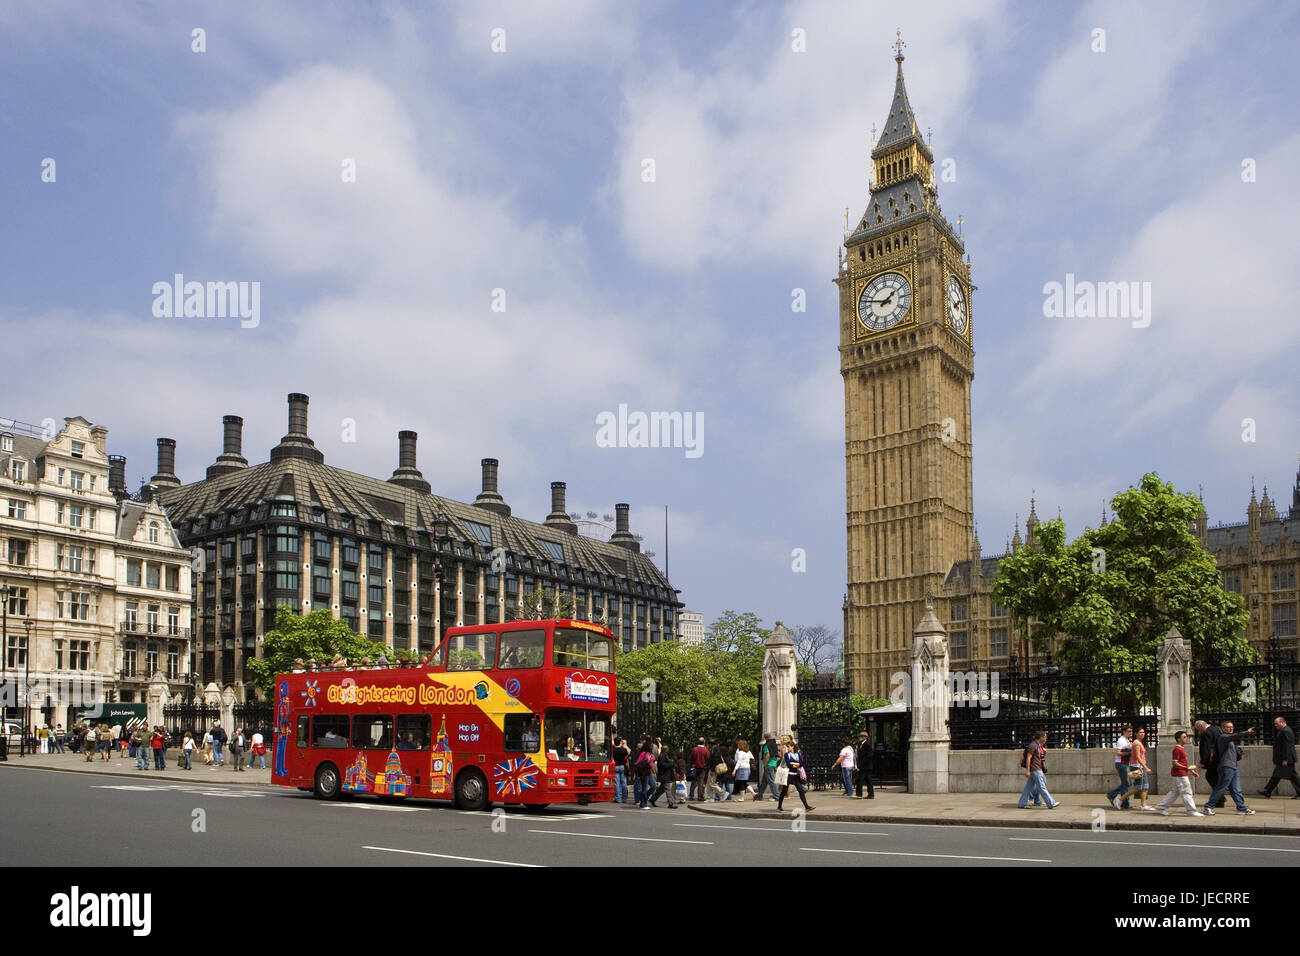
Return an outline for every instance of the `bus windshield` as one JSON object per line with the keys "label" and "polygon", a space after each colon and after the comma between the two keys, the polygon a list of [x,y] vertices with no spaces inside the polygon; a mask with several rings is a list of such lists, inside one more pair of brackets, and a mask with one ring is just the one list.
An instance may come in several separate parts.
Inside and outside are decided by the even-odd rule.
{"label": "bus windshield", "polygon": [[606,636],[597,632],[575,628],[555,627],[553,645],[554,649],[553,658],[555,664],[562,667],[583,669],[608,673],[613,671],[613,645],[611,640]]}
{"label": "bus windshield", "polygon": [[564,760],[604,762],[610,760],[609,714],[564,708],[548,710],[546,714],[544,731],[548,758]]}

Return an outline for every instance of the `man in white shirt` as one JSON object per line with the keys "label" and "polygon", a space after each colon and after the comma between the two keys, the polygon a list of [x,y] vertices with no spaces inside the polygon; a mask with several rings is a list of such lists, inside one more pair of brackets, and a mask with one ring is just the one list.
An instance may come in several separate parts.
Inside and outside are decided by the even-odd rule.
{"label": "man in white shirt", "polygon": [[[1124,727],[1117,741],[1116,746],[1115,766],[1118,778],[1118,786],[1107,793],[1107,800],[1113,803],[1116,797],[1126,793],[1130,788],[1128,776],[1130,754],[1132,749],[1132,737],[1133,729],[1130,725]],[[1129,802],[1125,800],[1120,805],[1120,809],[1129,809]]]}

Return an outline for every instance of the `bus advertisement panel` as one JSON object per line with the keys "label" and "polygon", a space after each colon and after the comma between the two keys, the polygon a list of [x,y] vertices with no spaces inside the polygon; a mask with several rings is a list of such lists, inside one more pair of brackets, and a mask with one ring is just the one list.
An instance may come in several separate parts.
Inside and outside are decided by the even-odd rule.
{"label": "bus advertisement panel", "polygon": [[311,791],[328,800],[344,794],[372,794],[388,798],[425,797],[453,800],[461,809],[484,809],[493,803],[538,807],[553,804],[613,800],[612,725],[617,700],[613,635],[605,628],[584,621],[552,620],[450,628],[440,646],[418,667],[347,668],[324,671],[297,671],[276,677],[272,782]]}

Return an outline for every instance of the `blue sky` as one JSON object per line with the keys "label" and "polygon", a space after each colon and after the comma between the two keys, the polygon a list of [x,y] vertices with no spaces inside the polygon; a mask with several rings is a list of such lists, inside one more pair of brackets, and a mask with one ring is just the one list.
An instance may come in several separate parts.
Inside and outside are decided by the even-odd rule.
{"label": "blue sky", "polygon": [[[842,400],[834,275],[845,205],[856,222],[866,204],[869,129],[884,122],[892,93],[894,28],[904,32],[908,94],[938,158],[955,160],[956,180],[938,184],[944,213],[961,218],[973,263],[975,503],[984,553],[1000,553],[1034,488],[1041,518],[1062,514],[1073,533],[1098,520],[1103,500],[1153,469],[1187,491],[1202,485],[1211,521],[1243,521],[1252,475],[1286,508],[1300,450],[1295,212],[1300,206],[1295,8],[1262,4],[827,3],[356,3],[82,3],[9,1],[0,8],[0,315],[12,353],[0,415],[34,422],[78,414],[110,427],[110,451],[127,455],[129,484],[153,473],[155,436],[176,437],[180,477],[195,481],[220,450],[222,414],[245,416],[244,454],[258,462],[284,432],[287,392],[311,395],[311,434],[331,464],[385,477],[396,467],[398,429],[420,432],[420,467],[439,493],[469,501],[478,492],[480,457],[501,458],[501,491],[519,515],[545,517],[551,480],[567,480],[570,510],[610,512],[615,501],[632,502],[632,526],[662,558],[662,507],[672,513],[671,577],[690,608],[755,610],[764,620],[839,626],[845,575]],[[1066,277],[1151,282],[1152,324],[1044,318],[1043,285]],[[190,279],[261,282],[261,321],[154,318],[152,284],[180,272]],[[704,413],[704,451],[596,447],[596,416],[619,407]],[[807,572],[792,572],[792,549],[806,550]],[[356,159],[356,183],[341,181],[343,159]],[[206,53],[192,52],[192,29],[206,30]],[[44,158],[56,160],[56,182],[40,181]],[[791,312],[793,289],[806,290],[806,312]],[[1242,419],[1256,420],[1256,441],[1242,442]],[[342,441],[343,419],[356,420],[356,442]],[[506,290],[506,312],[490,309],[496,288]],[[806,53],[792,50],[792,30],[804,30]],[[642,182],[644,159],[655,159],[655,182]]]}

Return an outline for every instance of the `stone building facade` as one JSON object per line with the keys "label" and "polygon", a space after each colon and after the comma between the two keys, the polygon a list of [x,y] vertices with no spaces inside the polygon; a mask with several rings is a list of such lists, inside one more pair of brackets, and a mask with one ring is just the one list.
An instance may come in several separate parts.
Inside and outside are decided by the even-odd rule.
{"label": "stone building facade", "polygon": [[[5,667],[10,678],[18,673],[32,685],[31,720],[71,725],[74,707],[99,700],[142,701],[142,690],[123,675],[123,649],[136,640],[136,628],[124,629],[126,605],[140,604],[140,638],[145,620],[160,621],[159,633],[150,635],[156,646],[169,648],[176,662],[188,662],[189,648],[186,636],[190,603],[189,553],[181,547],[161,508],[129,501],[119,481],[124,460],[107,455],[108,428],[71,416],[55,435],[15,423],[0,432],[0,587],[7,588]],[[170,641],[166,632],[169,621],[177,622]],[[183,674],[175,670],[176,689],[183,685]],[[161,609],[155,618],[147,617],[150,606]],[[127,570],[136,567],[139,583]]]}
{"label": "stone building facade", "polygon": [[608,624],[626,650],[674,638],[681,603],[668,580],[641,549],[628,527],[629,505],[616,505],[616,530],[608,543],[583,536],[565,510],[565,483],[551,483],[552,511],[541,523],[515,517],[498,489],[498,460],[482,460],[482,491],[471,504],[435,495],[417,466],[415,432],[398,434],[398,466],[389,479],[376,479],[327,465],[307,432],[307,395],[290,394],[288,431],[263,464],[250,466],[242,454],[242,418],[224,417],[224,449],[201,481],[183,485],[174,473],[174,442],[159,438],[159,471],[150,482],[185,544],[196,552],[194,633],[197,677],[225,685],[247,680],[245,662],[258,655],[263,635],[273,627],[277,606],[286,604],[302,612],[323,609],[363,633],[396,649],[431,650],[448,627],[508,620],[522,612],[523,597],[539,587],[575,601],[581,617]]}

